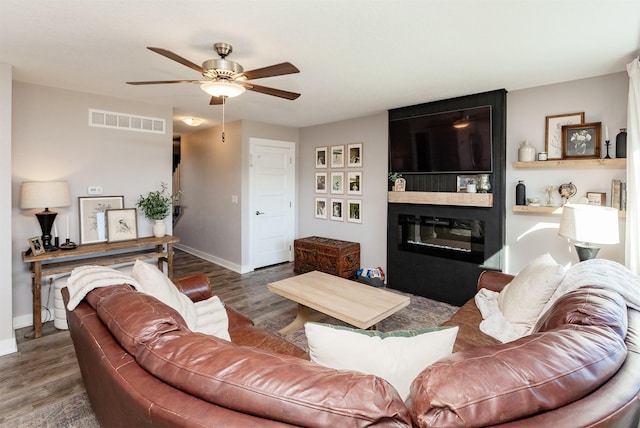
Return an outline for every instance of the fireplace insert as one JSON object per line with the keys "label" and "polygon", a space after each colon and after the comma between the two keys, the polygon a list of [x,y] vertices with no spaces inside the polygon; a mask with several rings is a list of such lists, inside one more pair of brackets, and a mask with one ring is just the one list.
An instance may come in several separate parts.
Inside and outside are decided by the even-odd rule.
{"label": "fireplace insert", "polygon": [[484,221],[474,219],[454,218],[405,214],[398,215],[399,238],[398,249],[400,250],[475,263],[482,263],[484,259],[484,248],[485,226]]}

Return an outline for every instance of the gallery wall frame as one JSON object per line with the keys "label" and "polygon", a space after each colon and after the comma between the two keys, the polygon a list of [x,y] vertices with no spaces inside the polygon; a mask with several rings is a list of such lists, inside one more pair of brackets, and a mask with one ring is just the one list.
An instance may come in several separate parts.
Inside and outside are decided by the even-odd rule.
{"label": "gallery wall frame", "polygon": [[347,202],[347,221],[351,223],[355,223],[362,224],[362,200],[349,199]]}
{"label": "gallery wall frame", "polygon": [[331,159],[331,168],[343,168],[345,164],[344,157],[344,145],[336,145],[331,147],[330,155]]}
{"label": "gallery wall frame", "polygon": [[80,244],[87,244],[107,241],[106,211],[113,209],[124,209],[124,196],[102,196],[96,197],[82,196],[78,197],[79,209]]}
{"label": "gallery wall frame", "polygon": [[344,199],[331,199],[330,215],[330,219],[336,221],[344,221]]}
{"label": "gallery wall frame", "polygon": [[331,171],[331,194],[344,194],[344,172],[340,171]]}
{"label": "gallery wall frame", "polygon": [[352,195],[362,195],[362,187],[363,183],[362,176],[362,171],[349,171],[347,174],[347,194]]}
{"label": "gallery wall frame", "polygon": [[315,175],[315,193],[327,193],[327,173],[325,172],[316,172]]}
{"label": "gallery wall frame", "polygon": [[327,167],[327,147],[325,146],[323,147],[316,147],[315,152],[315,167],[321,169],[326,169]]}
{"label": "gallery wall frame", "polygon": [[316,197],[314,203],[315,214],[315,218],[320,219],[327,219],[327,198],[320,197]]}
{"label": "gallery wall frame", "polygon": [[363,143],[355,143],[347,145],[347,167],[363,168]]}

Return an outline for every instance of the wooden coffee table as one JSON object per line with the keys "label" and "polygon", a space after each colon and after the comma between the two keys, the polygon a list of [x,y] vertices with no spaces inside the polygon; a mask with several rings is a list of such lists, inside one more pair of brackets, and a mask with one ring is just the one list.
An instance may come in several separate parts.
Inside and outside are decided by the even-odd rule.
{"label": "wooden coffee table", "polygon": [[[371,327],[409,304],[411,299],[407,296],[377,288],[317,271],[307,273],[268,284],[269,291],[294,301],[298,303],[298,312],[294,321],[279,331],[280,336],[303,327],[305,322],[316,321],[325,314],[359,328],[366,329]],[[313,309],[321,313],[314,313],[309,309]]]}

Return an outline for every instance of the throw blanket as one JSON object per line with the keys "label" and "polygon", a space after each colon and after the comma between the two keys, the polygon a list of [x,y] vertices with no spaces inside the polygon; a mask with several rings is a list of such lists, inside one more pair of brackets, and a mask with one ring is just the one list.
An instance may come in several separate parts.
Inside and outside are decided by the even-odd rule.
{"label": "throw blanket", "polygon": [[74,310],[89,292],[95,288],[104,287],[121,284],[129,284],[139,291],[143,291],[142,286],[134,279],[130,276],[115,269],[102,266],[87,265],[78,267],[73,270],[67,282],[67,286],[70,296],[70,298],[67,306],[69,310]]}
{"label": "throw blanket", "polygon": [[[540,313],[539,318],[563,295],[582,286],[591,286],[608,289],[618,293],[624,298],[628,307],[640,310],[640,276],[635,274],[619,263],[603,259],[592,259],[575,264],[569,269],[553,294]],[[531,330],[525,331],[510,323],[499,310],[498,301],[499,293],[482,288],[475,296],[475,302],[481,312],[483,319],[479,326],[481,331],[504,343],[509,342],[531,333]]]}

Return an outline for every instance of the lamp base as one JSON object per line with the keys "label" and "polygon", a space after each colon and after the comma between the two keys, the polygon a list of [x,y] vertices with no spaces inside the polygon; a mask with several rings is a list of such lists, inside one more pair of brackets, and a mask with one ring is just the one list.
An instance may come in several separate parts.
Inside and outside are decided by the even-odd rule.
{"label": "lamp base", "polygon": [[52,239],[51,230],[57,214],[56,212],[50,211],[47,207],[44,211],[35,214],[41,227],[42,232],[42,236],[43,246],[46,252],[55,251],[59,248],[51,242]]}
{"label": "lamp base", "polygon": [[596,257],[600,249],[600,248],[596,247],[592,247],[576,244],[574,246],[580,262],[592,259]]}

